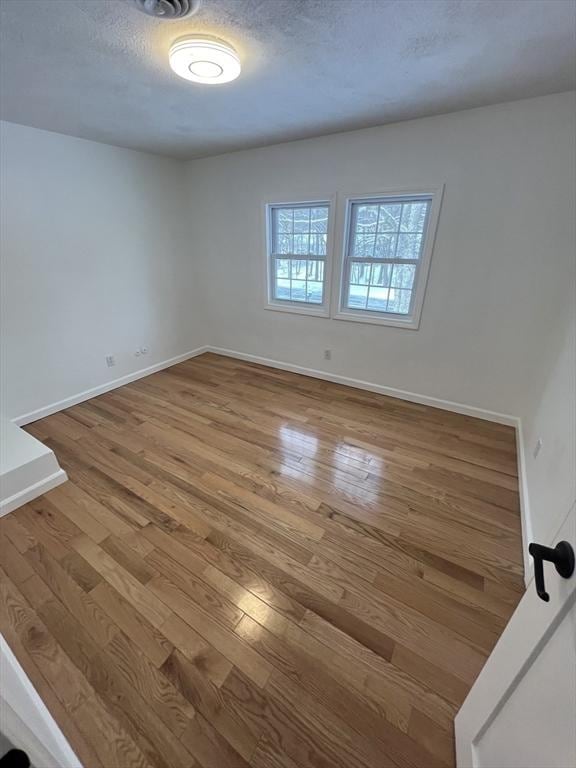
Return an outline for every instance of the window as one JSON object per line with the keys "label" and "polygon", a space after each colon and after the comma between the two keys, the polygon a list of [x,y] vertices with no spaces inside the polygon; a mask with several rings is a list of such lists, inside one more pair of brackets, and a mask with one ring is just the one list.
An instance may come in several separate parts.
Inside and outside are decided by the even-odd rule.
{"label": "window", "polygon": [[417,329],[419,325],[443,187],[397,192],[339,198],[336,237],[341,258],[338,270],[332,270],[332,254],[334,250],[333,197],[322,200],[266,204],[267,309],[330,317],[330,304],[338,309],[331,315],[337,319]]}
{"label": "window", "polygon": [[439,205],[439,193],[435,191],[422,194],[348,199],[347,216],[339,309],[336,318],[416,328],[418,327]]}
{"label": "window", "polygon": [[268,255],[268,308],[324,315],[328,315],[327,263],[330,204],[326,202],[308,202],[310,203],[267,205]]}

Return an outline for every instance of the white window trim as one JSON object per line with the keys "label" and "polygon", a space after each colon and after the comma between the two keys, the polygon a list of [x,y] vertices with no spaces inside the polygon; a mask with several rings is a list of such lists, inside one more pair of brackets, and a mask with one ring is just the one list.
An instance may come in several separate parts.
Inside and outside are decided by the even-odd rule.
{"label": "white window trim", "polygon": [[[289,200],[282,200],[272,202],[268,199],[262,203],[263,219],[265,271],[266,279],[264,308],[268,310],[327,318],[331,318],[332,275],[335,223],[336,198],[334,194],[313,197],[312,199],[295,197]],[[273,290],[272,249],[271,210],[276,207],[289,206],[312,207],[316,205],[328,205],[327,245],[326,256],[324,260],[324,278],[323,305],[296,301],[273,299]]]}
{"label": "white window trim", "polygon": [[[444,185],[429,187],[413,187],[401,189],[397,188],[379,191],[371,194],[342,194],[338,212],[339,227],[338,260],[336,272],[339,278],[333,281],[332,292],[332,305],[337,308],[332,317],[338,320],[390,326],[415,330],[419,328],[429,273],[443,193]],[[350,235],[351,213],[353,203],[388,197],[397,199],[417,197],[423,195],[431,196],[431,203],[428,215],[426,234],[421,257],[416,264],[415,289],[412,302],[412,310],[410,315],[402,316],[367,310],[354,310],[343,306],[348,279],[345,273],[347,252]]]}

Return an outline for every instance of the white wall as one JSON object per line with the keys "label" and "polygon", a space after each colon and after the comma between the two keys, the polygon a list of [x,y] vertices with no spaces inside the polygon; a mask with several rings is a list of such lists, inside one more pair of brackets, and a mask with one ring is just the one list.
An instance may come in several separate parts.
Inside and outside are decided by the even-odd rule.
{"label": "white wall", "polygon": [[[537,462],[529,462],[532,511],[538,536],[547,528],[554,508],[565,505],[556,496],[568,496],[573,469],[570,463],[566,404],[558,399],[560,392],[573,398],[568,379],[569,362],[560,362],[567,307],[574,301],[574,93],[556,95],[194,161],[188,163],[188,185],[194,236],[191,246],[206,296],[203,311],[209,319],[210,344],[524,418],[527,456],[536,434],[543,434],[544,446]],[[261,209],[263,201],[302,199],[334,193],[370,193],[383,189],[442,184],[446,186],[420,329],[415,331],[266,311],[263,307],[265,286]],[[333,349],[332,362],[323,361],[323,349]]]}
{"label": "white wall", "polygon": [[[564,268],[574,245],[566,220],[573,215],[573,179],[567,157],[574,149],[574,100],[570,95],[559,95],[226,155],[188,163],[194,238],[192,248],[210,297],[204,308],[210,313],[211,343],[506,413],[519,413],[518,384],[532,373],[532,348],[542,337],[559,292],[558,267]],[[446,186],[421,327],[418,332],[269,312],[263,309],[264,283],[261,201],[304,198],[338,191],[359,193],[413,185],[432,185],[444,182]],[[321,358],[325,347],[334,349],[330,366]]]}
{"label": "white wall", "polygon": [[[545,97],[183,163],[9,124],[2,124],[3,203],[2,248],[4,263],[3,371],[6,415],[16,417],[205,344],[257,355],[522,418],[527,478],[535,538],[544,539],[574,494],[575,389],[574,382],[574,321],[569,317],[575,294],[574,175],[574,93]],[[442,183],[446,185],[421,327],[415,331],[264,311],[265,282],[261,210],[263,201],[319,196],[340,192],[358,193]],[[150,356],[137,359],[132,352],[143,343],[151,346]],[[539,435],[544,445],[536,461],[531,452]],[[105,354],[116,354],[117,367],[106,369]],[[325,347],[334,350],[331,362],[322,360]]]}
{"label": "white wall", "polygon": [[[13,419],[197,347],[203,338],[199,314],[195,312],[193,266],[186,243],[187,221],[182,165],[176,161],[2,122],[0,137],[2,172],[2,335],[3,411]],[[139,346],[148,344],[151,353],[143,357],[133,356]],[[104,357],[115,354],[117,366],[107,369]]]}
{"label": "white wall", "polygon": [[[565,321],[549,339],[549,345],[540,351],[548,374],[542,378],[530,404],[522,416],[528,498],[530,506],[534,541],[549,542],[556,534],[567,514],[576,501],[576,311],[574,305],[575,281],[573,277],[571,305],[565,316]],[[539,438],[543,441],[537,458],[534,457],[534,449]]]}

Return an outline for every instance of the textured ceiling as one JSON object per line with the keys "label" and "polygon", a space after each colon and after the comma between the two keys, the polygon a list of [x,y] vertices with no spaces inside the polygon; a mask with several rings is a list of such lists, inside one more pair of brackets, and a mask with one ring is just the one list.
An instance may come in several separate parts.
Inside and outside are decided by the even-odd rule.
{"label": "textured ceiling", "polygon": [[[575,47],[576,5],[574,0],[203,0],[199,13],[181,21],[162,21],[141,14],[131,0],[0,0],[2,38],[0,116],[6,120],[113,144],[181,157],[194,157],[561,91],[575,88]],[[217,34],[235,45],[243,61],[243,73],[236,82],[215,87],[194,85],[175,76],[168,67],[167,51],[174,38],[191,31]]]}

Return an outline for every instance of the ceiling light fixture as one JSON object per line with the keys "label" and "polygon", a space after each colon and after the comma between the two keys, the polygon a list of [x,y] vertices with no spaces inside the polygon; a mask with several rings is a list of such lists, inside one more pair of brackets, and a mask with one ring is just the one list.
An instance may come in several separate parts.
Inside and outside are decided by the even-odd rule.
{"label": "ceiling light fixture", "polygon": [[241,70],[240,60],[234,48],[222,40],[213,37],[196,35],[177,39],[170,48],[169,57],[170,66],[175,73],[181,77],[193,82],[208,84],[220,84],[232,81],[237,78]]}

